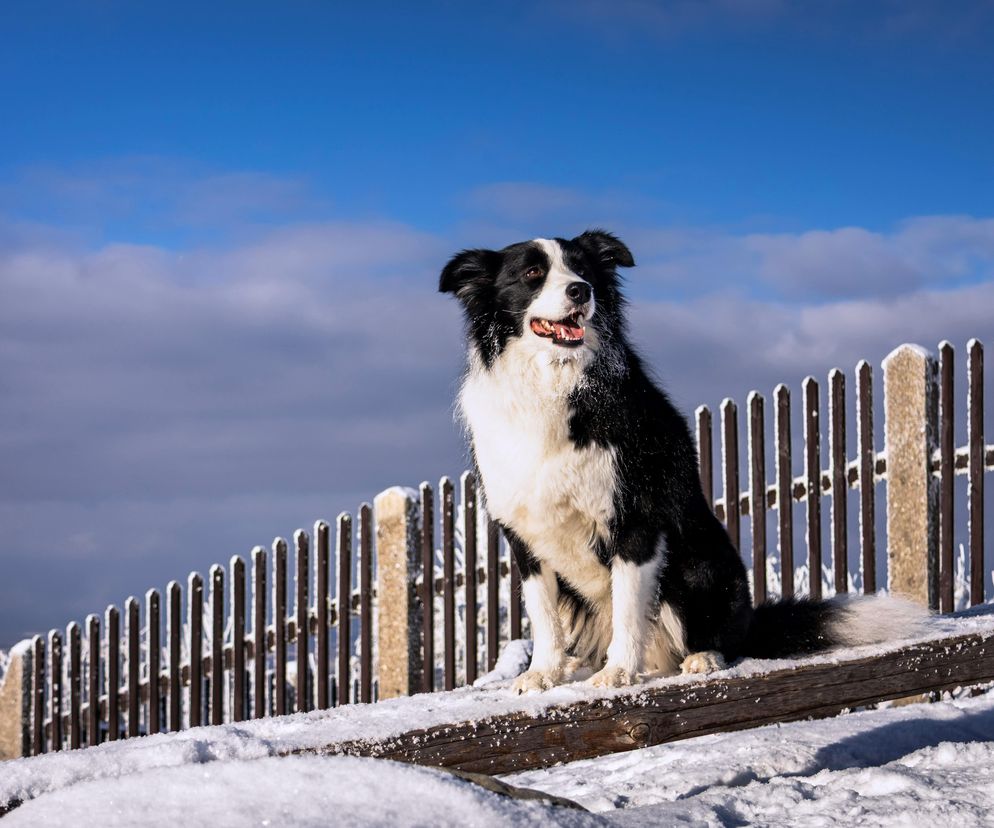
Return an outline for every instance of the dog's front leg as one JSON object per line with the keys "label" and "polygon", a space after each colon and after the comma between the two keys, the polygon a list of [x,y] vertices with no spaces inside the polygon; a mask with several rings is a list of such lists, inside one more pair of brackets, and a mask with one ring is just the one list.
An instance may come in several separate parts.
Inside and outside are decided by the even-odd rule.
{"label": "dog's front leg", "polygon": [[612,633],[604,667],[589,679],[592,685],[604,687],[616,687],[630,685],[642,669],[642,664],[650,612],[654,604],[654,596],[657,585],[657,574],[660,557],[657,553],[649,562],[640,564],[614,557],[611,566],[612,619]]}
{"label": "dog's front leg", "polygon": [[533,653],[529,669],[515,680],[513,688],[517,693],[549,689],[563,680],[565,661],[565,645],[564,634],[558,611],[558,584],[554,573],[546,564],[522,579],[522,590],[526,608],[531,625],[533,641]]}

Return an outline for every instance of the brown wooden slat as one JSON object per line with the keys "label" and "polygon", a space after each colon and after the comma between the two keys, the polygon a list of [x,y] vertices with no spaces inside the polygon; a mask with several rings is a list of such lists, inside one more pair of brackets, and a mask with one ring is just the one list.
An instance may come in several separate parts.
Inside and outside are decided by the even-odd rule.
{"label": "brown wooden slat", "polygon": [[337,547],[338,569],[337,604],[338,615],[337,634],[337,705],[349,704],[351,687],[351,624],[352,612],[350,599],[352,590],[351,584],[353,539],[352,534],[352,517],[346,513],[340,513],[337,519]]}
{"label": "brown wooden slat", "polygon": [[424,692],[432,692],[435,688],[434,638],[434,578],[435,566],[434,532],[435,522],[434,494],[431,486],[427,481],[420,484],[421,512],[421,537],[422,583],[421,593],[422,611],[423,656],[422,677]]}
{"label": "brown wooden slat", "polygon": [[246,627],[245,561],[237,554],[230,559],[229,567],[231,583],[230,588],[230,623],[232,631],[232,645],[231,668],[232,674],[231,721],[241,721],[245,719],[246,689],[245,649]]}
{"label": "brown wooden slat", "polygon": [[814,378],[809,376],[801,383],[804,396],[805,450],[805,477],[807,492],[807,536],[809,575],[809,596],[813,599],[820,599],[822,594],[821,561],[821,484],[820,449],[819,394],[818,383]]}
{"label": "brown wooden slat", "polygon": [[454,498],[452,481],[448,477],[443,477],[440,484],[442,499],[442,545],[444,589],[443,598],[444,662],[444,686],[446,690],[454,689],[456,683],[455,622],[455,579],[454,556]]}
{"label": "brown wooden slat", "polygon": [[360,601],[360,702],[369,704],[372,700],[372,667],[373,663],[372,642],[372,594],[373,572],[372,547],[372,507],[367,503],[362,503],[359,510],[359,565]]}
{"label": "brown wooden slat", "polygon": [[285,715],[288,711],[286,688],[287,656],[287,638],[286,631],[287,609],[287,583],[286,579],[287,557],[287,544],[283,538],[276,538],[272,545],[273,563],[273,617],[275,660],[275,686],[273,711],[275,715]]}
{"label": "brown wooden slat", "polygon": [[224,569],[219,565],[213,565],[210,570],[211,589],[210,596],[211,619],[212,623],[211,634],[211,676],[210,721],[212,725],[218,725],[224,722],[224,599]]}
{"label": "brown wooden slat", "polygon": [[842,710],[885,700],[973,685],[994,679],[994,643],[988,634],[975,633],[901,647],[870,657],[804,664],[771,673],[732,678],[711,678],[697,682],[633,688],[629,694],[546,709],[537,716],[521,712],[409,732],[381,741],[340,742],[296,753],[346,754],[367,756],[489,774],[500,774],[539,768],[719,732],[727,732],[771,723],[831,716]]}
{"label": "brown wooden slat", "polygon": [[499,529],[495,521],[488,519],[487,526],[487,607],[486,611],[487,623],[487,671],[493,670],[497,660],[499,649],[499,581],[500,577],[499,564]]}
{"label": "brown wooden slat", "polygon": [[713,508],[714,503],[713,488],[713,466],[712,415],[710,409],[706,406],[701,406],[696,410],[697,441],[699,461],[699,473],[703,492],[708,505]]}
{"label": "brown wooden slat", "polygon": [[120,624],[120,611],[112,605],[106,609],[105,618],[106,640],[105,663],[106,667],[108,740],[113,741],[118,739],[121,734],[120,723],[120,665],[121,657]]}
{"label": "brown wooden slat", "polygon": [[955,475],[954,462],[955,445],[954,438],[954,407],[953,403],[954,381],[954,349],[947,340],[939,344],[939,372],[940,376],[939,401],[940,484],[939,509],[939,589],[940,611],[946,613],[954,611],[954,479]]}
{"label": "brown wooden slat", "polygon": [[778,546],[781,568],[782,597],[791,598],[794,593],[793,518],[793,503],[792,490],[793,486],[790,408],[790,393],[787,386],[780,384],[775,389],[775,422],[774,426],[776,437],[775,465],[777,510],[778,516]]}
{"label": "brown wooden slat", "polygon": [[55,751],[62,750],[63,735],[62,722],[62,672],[63,654],[61,633],[53,629],[48,635],[48,650],[50,662],[49,671],[49,718],[51,723],[50,742],[50,750]]}
{"label": "brown wooden slat", "polygon": [[268,652],[266,623],[268,590],[266,585],[267,553],[264,547],[258,546],[252,550],[252,585],[253,641],[253,666],[252,717],[257,718],[263,717],[267,714],[266,697],[266,665]]}
{"label": "brown wooden slat", "polygon": [[187,610],[187,623],[189,630],[188,650],[190,659],[189,671],[190,681],[188,715],[189,727],[197,727],[203,723],[203,701],[202,697],[203,681],[203,661],[202,656],[203,634],[203,577],[197,573],[191,573],[188,579]]}
{"label": "brown wooden slat", "polygon": [[968,344],[967,382],[968,386],[968,452],[969,456],[968,477],[968,507],[970,558],[970,595],[971,605],[983,603],[985,597],[984,532],[984,378],[983,344],[974,338]]}
{"label": "brown wooden slat", "polygon": [[509,588],[509,600],[510,604],[509,617],[509,634],[511,640],[517,640],[522,638],[522,596],[520,572],[514,555],[510,553],[509,558],[510,579]]}
{"label": "brown wooden slat", "polygon": [[100,743],[100,651],[100,625],[98,616],[94,614],[89,614],[86,619],[87,639],[87,728],[87,746],[94,746]]}
{"label": "brown wooden slat", "polygon": [[146,655],[148,690],[148,699],[146,713],[146,729],[149,734],[159,733],[162,729],[160,710],[162,696],[160,682],[161,660],[161,599],[158,590],[151,589],[146,592],[146,622],[147,626]]}
{"label": "brown wooden slat", "polygon": [[309,558],[309,537],[302,529],[294,533],[295,558],[296,672],[296,712],[310,711],[311,706],[308,688],[309,657],[308,610],[309,606],[308,581],[310,567]]}
{"label": "brown wooden slat", "polygon": [[748,401],[750,425],[748,450],[750,466],[750,498],[751,540],[753,563],[754,602],[757,605],[767,600],[766,561],[767,542],[766,533],[766,512],[765,429],[764,410],[765,402],[763,396],[754,391],[749,396]]}
{"label": "brown wooden slat", "polygon": [[468,471],[462,478],[464,560],[465,642],[465,684],[472,684],[477,676],[477,645],[478,623],[476,562],[477,558],[477,510],[475,478]]}
{"label": "brown wooden slat", "polygon": [[175,732],[182,729],[182,712],[181,695],[182,689],[180,655],[182,628],[181,609],[181,589],[178,582],[172,580],[167,586],[168,679],[169,709],[168,726],[170,731]]}
{"label": "brown wooden slat", "polygon": [[834,369],[829,373],[830,471],[832,494],[831,512],[832,530],[832,549],[835,593],[840,594],[848,591],[848,534],[847,515],[848,485],[847,481],[846,412],[845,375],[838,369]]}
{"label": "brown wooden slat", "polygon": [[330,669],[328,643],[329,617],[329,577],[330,531],[328,524],[323,521],[317,521],[314,528],[316,546],[315,565],[315,597],[317,626],[316,637],[316,673],[314,682],[316,686],[316,704],[318,709],[326,709],[330,706],[329,699],[329,692]]}
{"label": "brown wooden slat", "polygon": [[739,480],[738,431],[737,405],[730,399],[725,399],[721,406],[722,444],[722,471],[726,529],[731,540],[736,549],[740,549],[740,513]]}
{"label": "brown wooden slat", "polygon": [[69,646],[69,668],[68,672],[69,692],[69,749],[75,749],[81,747],[81,689],[82,674],[81,651],[81,632],[79,624],[72,621],[67,627],[66,636]]}
{"label": "brown wooden slat", "polygon": [[868,594],[876,592],[875,498],[875,458],[873,417],[872,367],[864,360],[859,362],[856,369],[858,390],[857,399],[858,445],[858,475],[860,490],[860,529],[863,575],[863,593]]}
{"label": "brown wooden slat", "polygon": [[32,706],[32,755],[39,755],[45,752],[45,733],[44,729],[45,713],[45,689],[44,685],[45,673],[44,661],[45,657],[44,641],[40,635],[36,635],[33,639],[32,684],[33,691]]}
{"label": "brown wooden slat", "polygon": [[127,638],[128,666],[127,675],[128,697],[127,701],[128,705],[127,737],[137,737],[140,733],[140,628],[139,607],[137,599],[132,596],[125,601],[125,611],[127,630]]}

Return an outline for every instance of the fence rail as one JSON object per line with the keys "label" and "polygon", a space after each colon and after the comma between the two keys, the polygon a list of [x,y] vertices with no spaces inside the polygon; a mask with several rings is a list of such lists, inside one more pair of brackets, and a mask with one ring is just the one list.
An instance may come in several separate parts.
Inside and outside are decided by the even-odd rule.
{"label": "fence rail", "polygon": [[[523,623],[518,570],[479,498],[474,477],[466,472],[457,483],[449,478],[412,490],[390,489],[351,514],[294,533],[291,548],[284,538],[209,570],[207,579],[192,572],[183,588],[177,581],[106,611],[15,646],[0,694],[0,758],[93,745],[108,740],[455,687],[494,667],[502,642],[522,636]],[[915,345],[897,348],[883,363],[884,449],[874,445],[874,369],[864,360],[854,369],[855,411],[849,413],[845,374],[835,369],[828,376],[826,425],[822,425],[820,384],[811,376],[801,384],[800,430],[793,428],[790,388],[774,388],[768,418],[766,397],[754,391],[745,402],[745,467],[740,467],[738,408],[730,399],[720,406],[717,456],[712,411],[702,406],[695,414],[702,490],[749,563],[756,602],[801,590],[811,595],[878,589],[878,533],[887,532],[887,585],[946,613],[956,607],[956,583],[968,584],[970,605],[985,600],[984,474],[994,470],[994,446],[984,443],[983,345],[974,339],[967,346],[966,445],[955,445],[953,347],[941,342],[938,362]],[[957,514],[967,516],[964,543],[969,565],[956,581]],[[884,531],[877,511],[877,484],[888,486]],[[957,506],[956,476],[966,476],[965,507]],[[855,453],[849,452],[848,412],[855,426]],[[829,500],[828,523],[822,526],[823,499]],[[722,495],[715,498],[715,465]]]}

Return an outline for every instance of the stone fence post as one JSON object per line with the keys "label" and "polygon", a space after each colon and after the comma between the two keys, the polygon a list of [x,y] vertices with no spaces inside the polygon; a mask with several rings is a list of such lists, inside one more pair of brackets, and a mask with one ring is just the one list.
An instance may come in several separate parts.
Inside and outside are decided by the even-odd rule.
{"label": "stone fence post", "polygon": [[7,668],[0,684],[0,761],[29,755],[31,751],[31,728],[32,692],[34,648],[31,640],[25,640],[18,643],[10,652]]}
{"label": "stone fence post", "polygon": [[420,691],[422,684],[421,634],[422,620],[417,592],[417,580],[421,573],[419,509],[417,493],[409,489],[394,487],[380,493],[374,500],[375,533],[377,546],[377,602],[378,608],[377,629],[379,652],[379,697],[383,699],[410,695]]}
{"label": "stone fence post", "polygon": [[931,471],[932,458],[937,448],[937,399],[936,364],[931,354],[920,346],[905,344],[892,351],[883,362],[887,493],[888,589],[934,609],[938,609],[939,515],[939,480]]}

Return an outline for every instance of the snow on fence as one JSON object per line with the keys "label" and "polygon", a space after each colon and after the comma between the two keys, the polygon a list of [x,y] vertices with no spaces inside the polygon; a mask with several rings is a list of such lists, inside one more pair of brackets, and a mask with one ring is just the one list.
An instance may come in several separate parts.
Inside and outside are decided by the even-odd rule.
{"label": "snow on fence", "polygon": [[[185,610],[181,585],[171,581],[163,597],[156,589],[146,592],[143,614],[135,597],[106,611],[102,625],[97,615],[13,647],[0,693],[0,758],[60,750],[149,733],[341,705],[458,686],[493,667],[502,643],[521,636],[523,619],[517,569],[478,499],[474,477],[465,473],[457,506],[454,482],[443,477],[437,492],[425,482],[418,492],[394,487],[357,511],[358,546],[354,543],[352,515],[338,516],[333,550],[329,523],[317,522],[312,536],[301,530],[294,534],[292,603],[288,591],[289,545],[282,539],[252,552],[250,574],[242,557],[233,556],[228,569],[212,566],[207,583],[195,572],[187,580]],[[942,342],[938,364],[924,349],[904,344],[884,360],[884,451],[875,451],[872,368],[865,361],[856,366],[856,452],[853,460],[847,449],[845,376],[836,369],[829,374],[828,468],[822,466],[819,384],[810,376],[803,382],[803,472],[795,477],[789,389],[775,388],[772,451],[767,451],[764,397],[754,392],[748,398],[748,489],[740,491],[738,418],[735,403],[727,399],[720,408],[722,498],[714,499],[712,413],[704,406],[695,413],[703,490],[750,564],[756,601],[797,592],[811,594],[878,589],[876,483],[886,481],[887,586],[946,613],[956,608],[955,584],[969,584],[969,604],[984,601],[984,474],[994,469],[994,447],[983,442],[983,346],[975,339],[967,345],[967,445],[954,446],[953,346]],[[954,572],[954,476],[966,475],[968,572]],[[804,503],[803,539],[795,539],[794,506]],[[822,527],[822,496],[831,498],[830,526]],[[795,561],[794,549],[804,545],[804,562]],[[749,537],[743,537],[742,518],[749,518]]]}

